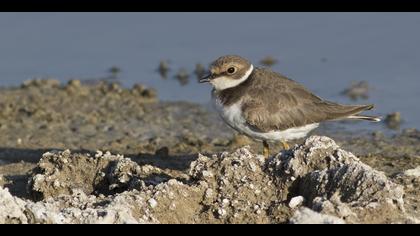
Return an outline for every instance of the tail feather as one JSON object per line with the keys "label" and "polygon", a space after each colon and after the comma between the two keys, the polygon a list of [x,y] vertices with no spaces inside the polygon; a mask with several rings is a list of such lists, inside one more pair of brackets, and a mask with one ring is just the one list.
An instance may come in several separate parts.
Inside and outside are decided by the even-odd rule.
{"label": "tail feather", "polygon": [[375,122],[379,122],[381,121],[381,117],[374,116],[358,115],[354,115],[347,117],[348,119],[365,120]]}
{"label": "tail feather", "polygon": [[359,112],[360,113],[367,110],[372,110],[375,106],[371,104],[367,105],[343,105],[335,103],[329,102],[324,102],[325,107],[324,105],[325,110],[328,110],[329,118],[332,120],[348,119],[365,120],[374,122],[378,122],[381,120],[380,117],[363,115],[359,115]]}

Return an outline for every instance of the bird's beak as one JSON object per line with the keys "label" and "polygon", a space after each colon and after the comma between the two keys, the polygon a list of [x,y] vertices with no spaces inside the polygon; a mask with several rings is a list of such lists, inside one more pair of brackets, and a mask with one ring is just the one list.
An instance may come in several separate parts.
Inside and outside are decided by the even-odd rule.
{"label": "bird's beak", "polygon": [[199,80],[200,83],[210,82],[210,81],[212,78],[212,74],[209,74]]}

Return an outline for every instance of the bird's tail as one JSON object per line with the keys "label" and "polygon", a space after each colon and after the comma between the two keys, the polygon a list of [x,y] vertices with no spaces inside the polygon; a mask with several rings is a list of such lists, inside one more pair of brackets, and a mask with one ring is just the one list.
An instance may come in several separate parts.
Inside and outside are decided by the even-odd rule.
{"label": "bird's tail", "polygon": [[347,117],[348,119],[365,120],[373,122],[379,122],[381,121],[381,117],[375,116],[358,115],[354,115]]}
{"label": "bird's tail", "polygon": [[[377,116],[373,116],[361,115],[357,113],[356,114],[348,116],[347,119],[364,120],[374,122],[379,122],[381,121],[381,117]],[[361,106],[362,110],[370,110],[374,108],[374,105],[370,104],[371,105],[363,105]]]}
{"label": "bird's tail", "polygon": [[360,115],[359,113],[364,112],[362,111],[370,110],[374,108],[374,105],[371,104],[367,105],[343,105],[335,103],[329,102],[324,102],[324,106],[325,110],[327,110],[330,117],[330,120],[349,119],[358,120],[365,120],[374,122],[378,122],[381,121],[381,117],[374,116]]}

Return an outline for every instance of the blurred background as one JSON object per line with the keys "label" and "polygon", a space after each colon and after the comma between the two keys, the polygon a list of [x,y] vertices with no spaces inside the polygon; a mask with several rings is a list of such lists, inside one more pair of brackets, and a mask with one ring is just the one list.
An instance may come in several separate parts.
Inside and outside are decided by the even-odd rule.
{"label": "blurred background", "polygon": [[[248,58],[256,65],[267,66],[303,84],[321,97],[343,103],[376,103],[376,109],[370,113],[398,120],[398,128],[420,127],[420,46],[420,13],[414,13],[0,13],[0,87],[17,86],[26,80],[34,78],[53,78],[64,82],[74,78],[89,81],[99,78],[115,79],[125,86],[140,83],[156,89],[161,101],[187,101],[210,105],[210,86],[197,83],[197,76],[203,73],[211,61],[224,54],[237,54]],[[378,129],[378,125],[362,123],[349,129]]]}

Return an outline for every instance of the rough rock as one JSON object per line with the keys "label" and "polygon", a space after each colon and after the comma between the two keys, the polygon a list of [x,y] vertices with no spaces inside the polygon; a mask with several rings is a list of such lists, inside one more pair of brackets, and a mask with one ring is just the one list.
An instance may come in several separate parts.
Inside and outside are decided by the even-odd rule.
{"label": "rough rock", "polygon": [[300,196],[295,196],[297,197],[293,197],[290,201],[288,205],[291,209],[292,207],[292,209],[297,207],[301,205],[304,201],[304,197]]}
{"label": "rough rock", "polygon": [[[271,161],[270,165],[273,170],[277,170],[285,184],[289,186],[288,190],[289,198],[296,195],[305,197],[305,205],[314,210],[325,213],[336,215],[350,222],[358,222],[361,217],[365,215],[367,211],[374,211],[378,214],[389,211],[404,212],[403,187],[389,180],[384,173],[375,170],[361,162],[359,159],[352,154],[339,148],[332,139],[326,137],[312,136],[307,139],[304,144],[293,149],[291,153],[282,154],[277,160],[276,158]],[[381,218],[380,221],[385,219]]]}
{"label": "rough rock", "polygon": [[6,181],[3,175],[0,175],[0,187],[3,187],[6,182]]}
{"label": "rough rock", "polygon": [[56,152],[48,152],[44,154],[32,174],[33,175],[28,184],[28,190],[36,201],[46,198],[72,194],[74,189],[81,190],[87,195],[94,194],[103,194],[107,195],[121,192],[132,189],[139,188],[147,184],[158,183],[152,175],[157,175],[163,172],[159,169],[148,165],[140,166],[129,159],[121,155],[113,155],[109,152],[98,151],[93,155],[88,153],[84,154],[78,153],[72,154],[70,150]]}
{"label": "rough rock", "polygon": [[310,209],[305,207],[302,208],[295,212],[294,216],[290,219],[290,223],[295,224],[345,224],[344,220],[334,216],[323,214],[321,214]]}
{"label": "rough rock", "polygon": [[25,203],[24,201],[16,197],[12,196],[9,192],[7,188],[0,187],[0,224],[21,223],[28,223],[27,217],[26,216],[23,211]]}
{"label": "rough rock", "polygon": [[404,175],[409,176],[416,177],[420,177],[420,166],[418,166],[418,167],[404,171]]}
{"label": "rough rock", "polygon": [[193,180],[206,187],[206,192],[202,204],[207,211],[203,215],[209,222],[248,223],[267,223],[275,221],[270,216],[270,211],[274,211],[278,207],[284,207],[277,204],[280,189],[274,185],[272,176],[265,172],[265,158],[261,155],[256,155],[251,152],[248,147],[243,147],[232,153],[225,152],[211,157],[200,155],[196,161],[192,162],[190,172],[189,172]]}
{"label": "rough rock", "polygon": [[192,162],[184,177],[176,179],[166,170],[146,164],[142,165],[122,156],[100,151],[94,154],[65,151],[45,153],[33,172],[27,187],[36,202],[12,197],[6,190],[2,190],[6,200],[14,203],[15,210],[11,209],[0,220],[19,223],[225,223],[366,223],[415,222],[416,216],[407,214],[403,197],[404,193],[402,186],[389,180],[384,174],[364,164],[354,155],[341,149],[332,139],[325,137],[311,136],[302,144],[267,159],[255,153],[247,146],[238,149],[231,153],[225,152],[211,156],[199,154],[196,160]]}

